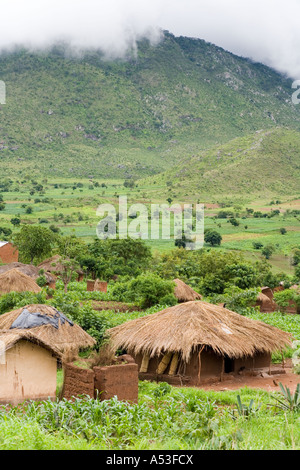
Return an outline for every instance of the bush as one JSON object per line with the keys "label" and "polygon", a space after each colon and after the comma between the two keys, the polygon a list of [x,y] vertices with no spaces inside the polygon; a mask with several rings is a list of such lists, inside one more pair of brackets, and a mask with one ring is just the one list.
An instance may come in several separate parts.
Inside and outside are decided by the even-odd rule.
{"label": "bush", "polygon": [[112,288],[112,295],[116,300],[128,302],[137,302],[142,308],[146,308],[160,304],[165,304],[175,305],[176,300],[174,293],[175,284],[173,281],[165,280],[155,274],[149,273],[140,275],[136,278],[126,282],[119,282]]}

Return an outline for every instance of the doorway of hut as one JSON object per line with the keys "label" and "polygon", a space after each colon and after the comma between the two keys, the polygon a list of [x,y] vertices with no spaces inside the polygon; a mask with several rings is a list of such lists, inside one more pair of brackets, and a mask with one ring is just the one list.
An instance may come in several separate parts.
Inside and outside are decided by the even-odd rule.
{"label": "doorway of hut", "polygon": [[227,356],[225,356],[224,359],[224,373],[228,374],[234,372],[234,359],[230,358]]}

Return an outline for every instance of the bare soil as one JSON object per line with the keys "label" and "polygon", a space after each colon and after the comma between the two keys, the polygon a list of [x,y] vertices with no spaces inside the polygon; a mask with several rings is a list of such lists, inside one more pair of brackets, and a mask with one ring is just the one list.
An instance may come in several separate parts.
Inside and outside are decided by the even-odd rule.
{"label": "bare soil", "polygon": [[[260,376],[233,376],[218,383],[200,386],[205,390],[226,391],[234,390],[246,387],[254,389],[262,389],[271,392],[280,391],[279,385],[280,381],[284,386],[286,386],[294,393],[298,383],[300,383],[300,375],[293,373],[291,361],[287,361],[284,367],[280,364],[276,368],[276,374]],[[284,372],[281,374],[277,373],[281,368]]]}

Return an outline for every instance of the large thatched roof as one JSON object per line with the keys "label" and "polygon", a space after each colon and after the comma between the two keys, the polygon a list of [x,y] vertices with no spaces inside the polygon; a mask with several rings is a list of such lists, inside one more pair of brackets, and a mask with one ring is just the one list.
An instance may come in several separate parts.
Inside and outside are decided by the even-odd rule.
{"label": "large thatched roof", "polygon": [[192,288],[179,279],[174,279],[175,285],[176,283],[174,294],[176,298],[177,298],[179,302],[185,302],[197,300],[201,300],[203,298],[202,297],[199,293],[195,292]]}
{"label": "large thatched roof", "polygon": [[66,352],[93,347],[97,342],[78,325],[72,322],[54,307],[43,304],[32,304],[4,314],[0,316],[0,330],[25,330],[30,331],[30,334],[36,338],[52,345],[62,352]]}
{"label": "large thatched roof", "polygon": [[[30,277],[35,280],[40,276],[39,272],[41,268],[39,268],[33,265],[29,264],[25,264],[17,262],[13,262],[8,264],[2,265],[0,267],[0,274],[4,273],[12,269],[16,269],[22,273]],[[47,283],[49,283],[55,280],[55,276],[54,276],[49,273],[43,273],[46,278]]]}
{"label": "large thatched roof", "polygon": [[60,351],[52,344],[40,338],[38,338],[29,330],[25,330],[15,329],[13,330],[0,330],[0,341],[4,346],[5,351],[11,348],[18,342],[21,340],[25,340],[31,343],[36,344],[50,351],[56,358],[61,359],[62,356]]}
{"label": "large thatched roof", "polygon": [[213,349],[216,353],[234,358],[253,355],[257,352],[270,353],[276,350],[281,350],[291,343],[291,338],[289,334],[267,324],[247,318],[224,308],[201,301],[194,301],[174,306],[153,314],[130,321],[108,330],[108,334],[111,340],[111,345],[115,350],[121,348],[127,350],[129,354],[148,354],[153,357],[166,352],[176,352],[181,354],[183,360],[188,361],[193,351],[200,346],[206,346]]}
{"label": "large thatched roof", "polygon": [[24,274],[16,269],[12,269],[0,274],[0,294],[5,294],[11,292],[24,292],[28,291],[32,292],[37,293],[41,291],[41,289],[32,278]]}

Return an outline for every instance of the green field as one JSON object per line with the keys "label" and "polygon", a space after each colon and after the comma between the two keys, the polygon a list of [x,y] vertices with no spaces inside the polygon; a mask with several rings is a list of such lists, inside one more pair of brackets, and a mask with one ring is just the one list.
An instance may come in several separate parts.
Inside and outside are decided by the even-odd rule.
{"label": "green field", "polygon": [[[15,234],[19,227],[14,227],[10,221],[15,217],[20,218],[21,224],[40,224],[46,227],[54,226],[64,235],[74,234],[87,242],[93,241],[96,237],[96,228],[100,219],[96,212],[98,206],[104,203],[111,203],[119,211],[119,196],[128,196],[128,209],[137,202],[145,205],[150,213],[150,204],[169,204],[165,199],[160,199],[157,192],[152,200],[148,186],[139,186],[132,189],[124,187],[123,180],[90,180],[82,179],[72,180],[64,178],[60,179],[47,179],[27,181],[11,180],[7,191],[2,192],[5,208],[0,213],[0,227],[10,228]],[[295,212],[300,210],[300,201],[297,195],[282,198],[273,205],[269,199],[254,200],[248,204],[235,204],[224,209],[221,204],[193,199],[189,202],[195,207],[196,202],[204,203],[204,228],[217,230],[222,236],[221,246],[213,249],[237,250],[251,260],[263,259],[260,250],[254,250],[253,242],[260,242],[264,245],[273,245],[275,250],[269,261],[273,265],[275,272],[285,272],[292,275],[291,253],[293,249],[299,247],[300,237],[299,215]],[[147,242],[153,251],[168,251],[174,248],[174,231],[171,226],[171,240],[151,240],[150,233]],[[239,222],[239,226],[233,226],[228,219],[216,218],[221,210],[231,211]],[[246,212],[250,208],[268,215],[273,210],[279,210],[280,214],[273,217],[256,218]],[[39,192],[34,188],[39,187],[35,183],[41,184],[42,188]],[[183,202],[179,199],[174,199],[171,204]],[[279,230],[286,228],[286,232],[283,236]],[[28,207],[32,208],[32,213],[26,213]],[[128,217],[128,224],[132,222]]]}

